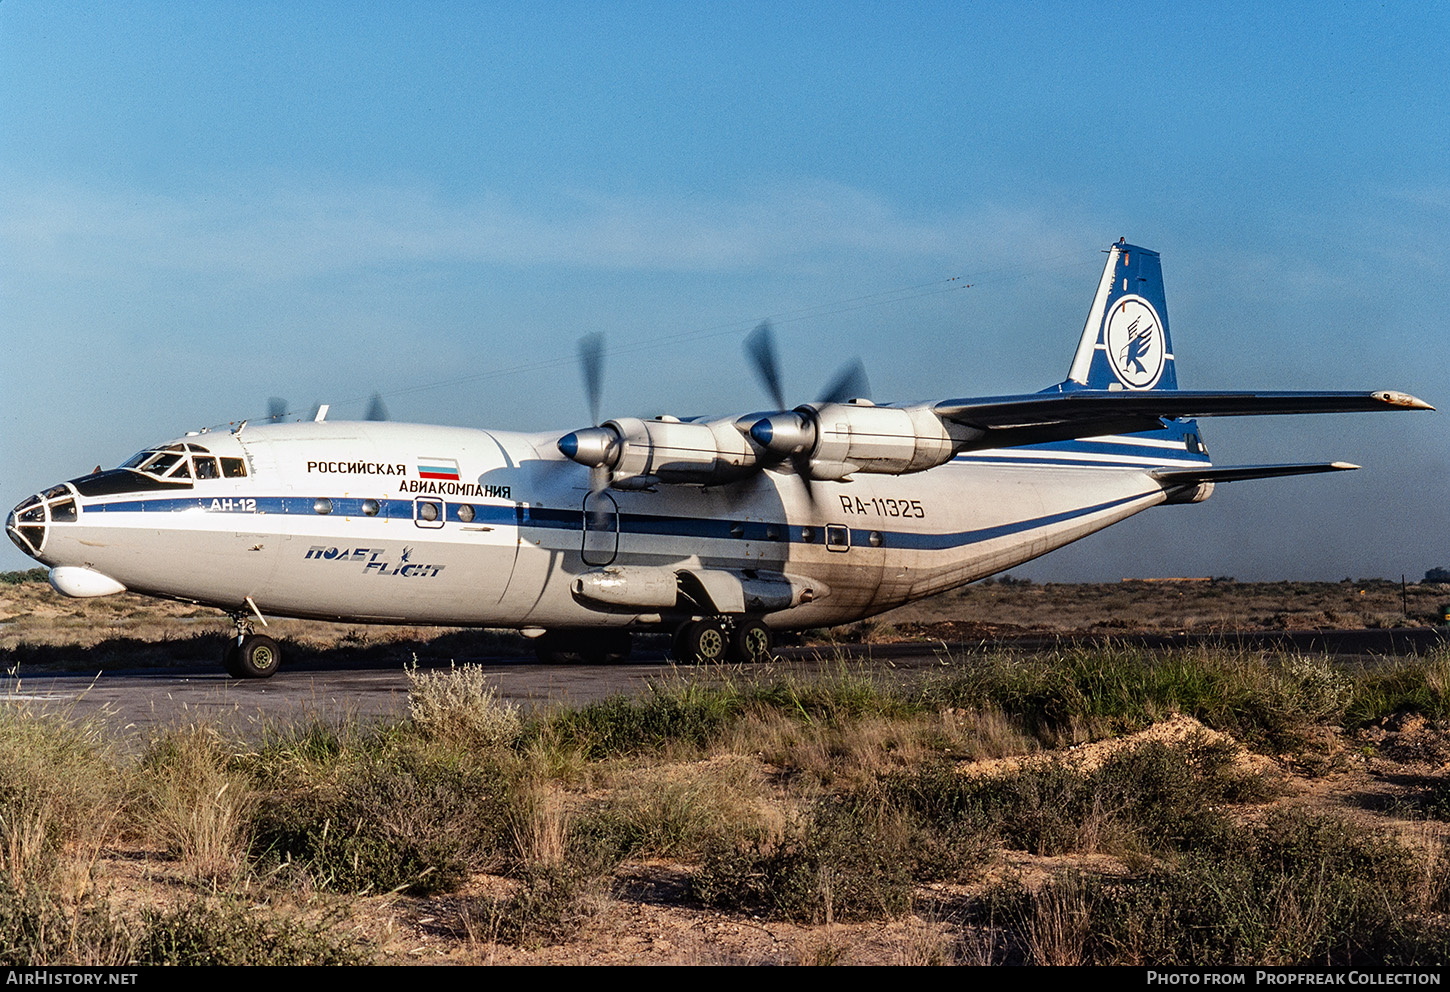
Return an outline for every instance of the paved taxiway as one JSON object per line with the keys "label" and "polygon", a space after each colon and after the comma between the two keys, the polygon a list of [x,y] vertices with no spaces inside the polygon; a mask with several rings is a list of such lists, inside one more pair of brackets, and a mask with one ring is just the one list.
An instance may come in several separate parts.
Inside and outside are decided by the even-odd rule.
{"label": "paved taxiway", "polygon": [[[319,717],[330,720],[405,715],[409,681],[401,667],[288,667],[264,682],[234,681],[218,670],[139,669],[97,673],[40,673],[0,681],[0,704],[29,705],[82,717],[104,714],[111,729],[123,732],[204,722],[243,734],[261,733],[263,726]],[[681,677],[770,677],[785,670],[801,674],[847,665],[865,665],[905,681],[970,661],[972,655],[994,647],[1033,651],[1098,640],[1033,637],[971,644],[886,644],[786,649],[777,662],[750,668],[676,667],[657,654],[619,665],[544,666],[531,658],[459,659],[481,665],[504,699],[527,708],[559,704],[580,704],[614,695],[643,692],[650,683]],[[1150,635],[1113,639],[1157,650],[1207,643],[1251,649],[1295,650],[1370,663],[1387,656],[1424,653],[1450,643],[1446,628],[1410,628],[1393,630],[1308,631],[1202,635]]]}

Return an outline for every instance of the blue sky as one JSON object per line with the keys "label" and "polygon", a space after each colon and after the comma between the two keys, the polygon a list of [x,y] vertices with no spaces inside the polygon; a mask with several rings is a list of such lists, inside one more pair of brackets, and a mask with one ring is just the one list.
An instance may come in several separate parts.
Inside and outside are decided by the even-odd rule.
{"label": "blue sky", "polygon": [[[356,417],[379,389],[397,420],[522,429],[575,429],[588,419],[573,353],[580,335],[602,330],[609,341],[605,415],[744,411],[765,405],[739,344],[761,317],[775,318],[791,397],[808,400],[845,358],[865,359],[878,401],[1031,391],[1063,379],[1107,245],[1121,236],[1162,253],[1181,383],[1187,388],[1402,388],[1444,407],[1450,290],[1450,12],[1436,4],[1024,4],[45,3],[8,0],[0,5],[0,336],[7,358],[0,417],[0,499],[6,502],[185,430],[264,414],[270,395]],[[1042,579],[1114,579],[1127,574],[1326,578],[1411,575],[1450,562],[1446,429],[1441,414],[1206,423],[1205,436],[1218,463],[1346,459],[1367,467],[1347,476],[1227,485],[1207,504],[1150,513],[1016,572]],[[0,569],[26,565],[6,543]]]}

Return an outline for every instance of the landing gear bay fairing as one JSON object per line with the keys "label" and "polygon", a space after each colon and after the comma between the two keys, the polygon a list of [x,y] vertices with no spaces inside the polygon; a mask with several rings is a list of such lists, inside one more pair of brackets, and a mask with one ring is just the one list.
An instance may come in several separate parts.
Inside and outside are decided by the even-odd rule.
{"label": "landing gear bay fairing", "polygon": [[[757,331],[747,348],[774,403],[771,411],[719,418],[618,418],[563,435],[370,422],[269,423],[193,433],[139,452],[119,467],[60,483],[22,501],[9,515],[6,533],[21,550],[49,568],[53,587],[76,598],[134,591],[228,610],[237,628],[223,662],[234,677],[269,677],[283,657],[277,642],[253,629],[268,615],[358,622],[515,628],[535,638],[543,659],[601,661],[628,656],[632,632],[668,632],[680,660],[757,659],[770,653],[774,632],[847,623],[1006,570],[1159,504],[1202,502],[1220,482],[1353,469],[1342,462],[1220,467],[1211,462],[1194,417],[1433,409],[1400,392],[1197,392],[1178,389],[1158,254],[1120,242],[1112,246],[1066,380],[1039,393],[879,405],[854,394],[856,377],[845,375],[821,402],[787,408],[768,327]],[[598,341],[584,349],[591,406],[598,410]]]}

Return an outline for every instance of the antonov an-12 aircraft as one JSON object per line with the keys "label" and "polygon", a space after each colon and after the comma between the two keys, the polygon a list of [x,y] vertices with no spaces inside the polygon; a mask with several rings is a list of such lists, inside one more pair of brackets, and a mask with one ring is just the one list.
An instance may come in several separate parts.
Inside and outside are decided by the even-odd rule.
{"label": "antonov an-12 aircraft", "polygon": [[58,484],[22,501],[9,515],[6,533],[23,552],[49,567],[52,586],[70,597],[92,597],[130,591],[221,608],[236,624],[223,663],[234,677],[266,678],[282,659],[278,642],[255,629],[268,615],[356,622],[513,628],[533,637],[543,660],[611,660],[628,655],[632,631],[671,632],[679,660],[756,660],[770,653],[774,632],[854,621],[1011,568],[1159,504],[1202,502],[1220,482],[1352,469],[1344,462],[1216,467],[1203,444],[1196,417],[1433,409],[1403,392],[1201,392],[1179,390],[1158,253],[1120,242],[1112,246],[1065,381],[1038,393],[878,405],[857,395],[848,375],[818,403],[786,406],[768,326],[756,331],[748,346],[774,405],[769,411],[717,418],[598,419],[599,342],[583,349],[594,426],[559,434],[361,422],[268,423],[192,433],[141,451],[117,467]]}

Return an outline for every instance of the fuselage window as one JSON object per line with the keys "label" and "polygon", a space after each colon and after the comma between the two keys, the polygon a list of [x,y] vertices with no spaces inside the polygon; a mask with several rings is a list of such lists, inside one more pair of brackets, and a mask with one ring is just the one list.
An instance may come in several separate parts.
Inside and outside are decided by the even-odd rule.
{"label": "fuselage window", "polygon": [[327,515],[331,513],[333,508],[331,500],[325,497],[319,497],[314,502],[314,512],[320,515]]}
{"label": "fuselage window", "polygon": [[840,525],[827,525],[826,530],[826,542],[828,550],[842,552],[849,550],[850,544],[850,533],[847,527]]}
{"label": "fuselage window", "polygon": [[813,543],[816,539],[816,529],[808,526],[801,529],[801,539],[803,543]]}
{"label": "fuselage window", "polygon": [[475,511],[473,506],[468,504],[462,504],[457,507],[457,515],[460,522],[467,523],[471,523],[475,518]]}
{"label": "fuselage window", "polygon": [[232,457],[224,457],[220,458],[222,474],[224,478],[244,478],[247,474],[244,459]]}
{"label": "fuselage window", "polygon": [[370,517],[377,516],[380,511],[380,505],[378,501],[373,499],[365,499],[362,503],[361,507],[363,514]]}

